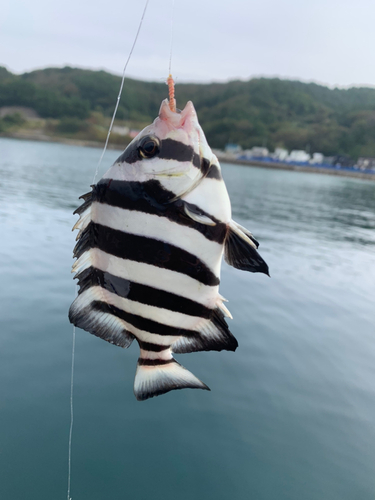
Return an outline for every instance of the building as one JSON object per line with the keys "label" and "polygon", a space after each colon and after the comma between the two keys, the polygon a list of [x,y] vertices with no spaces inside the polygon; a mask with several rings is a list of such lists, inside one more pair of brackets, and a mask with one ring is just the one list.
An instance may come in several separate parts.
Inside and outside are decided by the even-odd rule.
{"label": "building", "polygon": [[273,158],[280,161],[286,161],[287,158],[289,153],[287,149],[281,148],[275,148],[275,150],[273,154],[272,155]]}
{"label": "building", "polygon": [[288,162],[306,163],[310,160],[311,156],[309,154],[302,150],[292,150],[287,159]]}
{"label": "building", "polygon": [[130,131],[129,127],[124,126],[120,126],[114,125],[112,129],[113,133],[123,136],[128,135]]}
{"label": "building", "polygon": [[313,164],[323,164],[324,162],[324,156],[322,153],[316,152],[314,153],[313,154],[311,160],[310,158],[310,163]]}
{"label": "building", "polygon": [[232,143],[228,143],[225,147],[225,153],[232,155],[236,155],[242,152],[242,147],[239,145]]}
{"label": "building", "polygon": [[369,157],[360,157],[357,162],[356,166],[361,170],[375,170],[375,158]]}
{"label": "building", "polygon": [[267,148],[263,147],[253,147],[250,151],[252,157],[255,158],[261,158],[268,157],[269,155],[269,151]]}
{"label": "building", "polygon": [[333,165],[338,168],[342,167],[347,168],[351,168],[355,165],[355,161],[349,157],[345,155],[335,155],[333,161]]}

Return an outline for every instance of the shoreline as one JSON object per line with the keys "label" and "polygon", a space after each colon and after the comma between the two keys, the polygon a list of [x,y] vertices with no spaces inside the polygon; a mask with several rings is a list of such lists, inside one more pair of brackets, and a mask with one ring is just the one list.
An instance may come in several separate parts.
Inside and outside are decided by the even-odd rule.
{"label": "shoreline", "polygon": [[[104,148],[104,143],[101,142],[81,139],[72,139],[63,137],[53,136],[49,136],[45,134],[32,134],[18,133],[1,133],[0,137],[21,140],[26,140],[38,142],[45,142],[56,143],[75,146],[84,147],[90,147],[102,149]],[[125,148],[119,145],[115,144],[108,144],[107,149],[122,151],[124,151]]]}
{"label": "shoreline", "polygon": [[359,171],[346,170],[343,168],[337,168],[321,167],[309,165],[302,165],[278,162],[279,163],[255,160],[246,160],[230,159],[221,155],[216,155],[221,163],[230,163],[238,165],[253,167],[258,167],[267,169],[295,171],[305,173],[314,173],[339,176],[357,178],[366,180],[375,181],[375,173],[366,173]]}
{"label": "shoreline", "polygon": [[[224,155],[218,154],[218,160],[222,163],[233,164],[251,167],[258,167],[268,169],[285,170],[309,173],[315,173],[329,175],[333,175],[375,181],[375,174],[356,171],[308,165],[305,166],[287,163],[281,163],[253,160],[240,160],[233,158],[229,158]],[[86,140],[72,139],[54,136],[49,136],[44,134],[2,133],[0,137],[15,139],[20,140],[25,140],[56,143],[82,147],[91,147],[101,149],[105,146],[101,142]],[[107,149],[114,150],[123,151],[125,147],[115,144],[108,144]]]}

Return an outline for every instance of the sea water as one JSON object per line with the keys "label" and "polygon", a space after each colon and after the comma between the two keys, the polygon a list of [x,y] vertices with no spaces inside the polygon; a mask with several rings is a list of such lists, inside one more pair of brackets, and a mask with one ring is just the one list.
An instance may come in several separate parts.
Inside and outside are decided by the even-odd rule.
{"label": "sea water", "polygon": [[[375,183],[342,177],[245,167],[223,164],[223,173],[232,202],[234,219],[251,230],[260,242],[259,251],[269,265],[271,277],[238,271],[223,263],[221,289],[234,318],[229,324],[240,345],[236,352],[196,353],[176,356],[180,362],[211,387],[211,392],[195,390],[175,391],[144,402],[136,402],[132,387],[138,352],[136,343],[127,350],[115,347],[77,328],[71,494],[74,500],[214,499],[219,500],[371,500],[375,499]],[[70,378],[72,330],[66,315],[77,290],[70,272],[75,235],[70,230],[78,217],[72,215],[81,194],[88,192],[101,150],[53,144],[0,139],[0,311],[0,498],[6,500],[65,500],[67,491]],[[103,162],[102,174],[120,153],[108,150]]]}

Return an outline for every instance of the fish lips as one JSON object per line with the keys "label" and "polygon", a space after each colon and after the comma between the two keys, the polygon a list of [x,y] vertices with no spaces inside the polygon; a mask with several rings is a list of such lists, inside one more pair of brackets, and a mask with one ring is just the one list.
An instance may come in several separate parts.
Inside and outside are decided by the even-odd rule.
{"label": "fish lips", "polygon": [[182,111],[176,112],[171,111],[168,99],[162,100],[161,106],[159,112],[159,119],[169,126],[170,129],[182,129],[189,135],[196,130],[199,125],[196,111],[192,102],[188,101],[185,107]]}

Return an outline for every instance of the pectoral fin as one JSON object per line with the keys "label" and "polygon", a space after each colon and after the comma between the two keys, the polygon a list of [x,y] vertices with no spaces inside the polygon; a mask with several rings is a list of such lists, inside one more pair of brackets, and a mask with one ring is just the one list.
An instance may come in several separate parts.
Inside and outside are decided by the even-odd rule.
{"label": "pectoral fin", "polygon": [[269,271],[268,266],[257,251],[258,246],[258,242],[255,240],[250,232],[235,222],[231,220],[225,242],[224,257],[228,264],[238,269],[253,272],[261,272],[269,276]]}
{"label": "pectoral fin", "polygon": [[193,205],[187,204],[185,201],[184,208],[185,214],[192,220],[201,224],[212,226],[216,226],[216,222],[206,215],[204,214],[200,211]]}
{"label": "pectoral fin", "polygon": [[236,230],[239,230],[247,236],[254,244],[256,249],[259,247],[259,242],[256,240],[251,232],[241,225],[235,222],[236,221],[231,221],[231,225],[232,224],[235,226]]}

